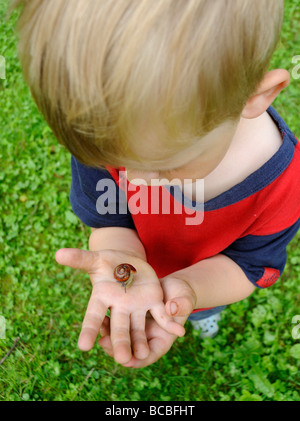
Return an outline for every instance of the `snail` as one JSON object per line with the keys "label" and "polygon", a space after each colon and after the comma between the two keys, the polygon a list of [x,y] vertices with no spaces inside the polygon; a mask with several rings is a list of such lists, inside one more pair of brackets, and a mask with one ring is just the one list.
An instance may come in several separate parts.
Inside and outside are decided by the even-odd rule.
{"label": "snail", "polygon": [[136,270],[132,265],[125,263],[117,266],[114,270],[114,276],[117,281],[123,283],[121,284],[125,289],[125,294],[126,292],[126,287],[128,287],[132,284],[134,275],[137,271]]}

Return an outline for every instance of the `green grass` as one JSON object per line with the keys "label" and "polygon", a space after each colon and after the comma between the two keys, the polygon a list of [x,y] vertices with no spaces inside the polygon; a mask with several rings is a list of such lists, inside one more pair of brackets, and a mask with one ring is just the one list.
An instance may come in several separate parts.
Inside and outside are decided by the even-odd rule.
{"label": "green grass", "polygon": [[[220,333],[214,340],[208,339],[202,340],[195,336],[187,324],[187,335],[176,342],[167,355],[151,366],[137,370],[127,369],[117,364],[96,347],[90,353],[82,353],[77,347],[78,334],[91,290],[88,275],[59,266],[54,259],[55,251],[62,247],[88,248],[89,230],[72,213],[68,198],[71,179],[69,153],[59,145],[36,108],[22,77],[16,51],[16,41],[13,28],[16,20],[16,14],[6,23],[4,19],[6,1],[0,0],[0,54],[6,58],[6,80],[0,80],[0,128],[1,132],[0,155],[0,273],[0,314],[6,318],[6,339],[0,339],[0,360],[11,348],[16,338],[20,338],[15,348],[0,366],[0,400],[49,401],[107,401],[120,400],[161,401],[165,400],[224,401],[231,400],[300,401],[299,383],[300,339],[292,338],[292,317],[300,313],[300,239],[299,234],[289,246],[289,256],[285,272],[280,281],[269,289],[256,291],[250,298],[230,306],[225,310]],[[298,0],[287,0],[286,4],[285,21],[281,43],[273,59],[271,68],[279,67],[293,71],[292,57],[300,54],[300,14]],[[300,79],[292,79],[291,84],[273,104],[299,138]]]}

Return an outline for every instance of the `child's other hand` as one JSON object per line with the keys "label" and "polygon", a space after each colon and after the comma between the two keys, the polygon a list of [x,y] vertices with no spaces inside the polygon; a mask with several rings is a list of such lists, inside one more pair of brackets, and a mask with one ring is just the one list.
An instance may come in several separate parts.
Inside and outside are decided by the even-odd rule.
{"label": "child's other hand", "polygon": [[[169,333],[165,330],[160,327],[156,321],[152,316],[147,316],[146,321],[145,332],[149,347],[150,352],[146,358],[142,359],[137,358],[134,354],[131,359],[126,363],[122,365],[129,368],[140,368],[148,366],[156,362],[160,358],[167,353],[178,336]],[[102,338],[99,340],[99,344],[103,349],[110,357],[115,358],[112,342],[110,334],[110,321],[107,317],[101,331]]]}
{"label": "child's other hand", "polygon": [[[89,351],[93,346],[103,324],[105,324],[107,310],[110,309],[110,333],[111,343],[115,360],[121,364],[125,364],[132,359],[132,350],[136,359],[146,359],[150,352],[145,332],[145,321],[148,310],[159,326],[172,334],[183,336],[185,332],[183,326],[177,323],[167,314],[163,301],[163,292],[159,281],[154,270],[147,262],[133,255],[113,250],[91,251],[76,249],[59,249],[56,254],[56,261],[60,264],[83,270],[89,274],[93,287],[78,343],[80,350]],[[137,271],[133,284],[125,291],[121,284],[115,280],[113,273],[115,267],[122,263],[128,263],[134,266]]]}

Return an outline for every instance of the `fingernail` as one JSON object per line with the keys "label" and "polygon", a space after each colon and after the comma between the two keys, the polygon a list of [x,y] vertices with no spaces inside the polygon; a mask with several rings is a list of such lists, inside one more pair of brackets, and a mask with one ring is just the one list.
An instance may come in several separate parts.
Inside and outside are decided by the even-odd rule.
{"label": "fingernail", "polygon": [[176,302],[171,302],[170,307],[170,309],[171,315],[175,315],[176,314],[178,310],[178,306]]}

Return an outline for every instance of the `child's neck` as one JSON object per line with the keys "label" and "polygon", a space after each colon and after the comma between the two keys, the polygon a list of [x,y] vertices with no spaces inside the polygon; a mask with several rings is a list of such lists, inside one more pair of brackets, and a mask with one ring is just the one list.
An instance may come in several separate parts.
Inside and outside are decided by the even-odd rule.
{"label": "child's neck", "polygon": [[[276,125],[267,112],[254,119],[247,119],[241,118],[238,128],[227,153],[219,165],[203,180],[205,181],[204,200],[207,201],[230,189],[235,185],[241,182],[265,163],[277,152],[282,143],[282,137]],[[195,200],[195,193],[196,183],[191,184],[184,187],[184,194]]]}

